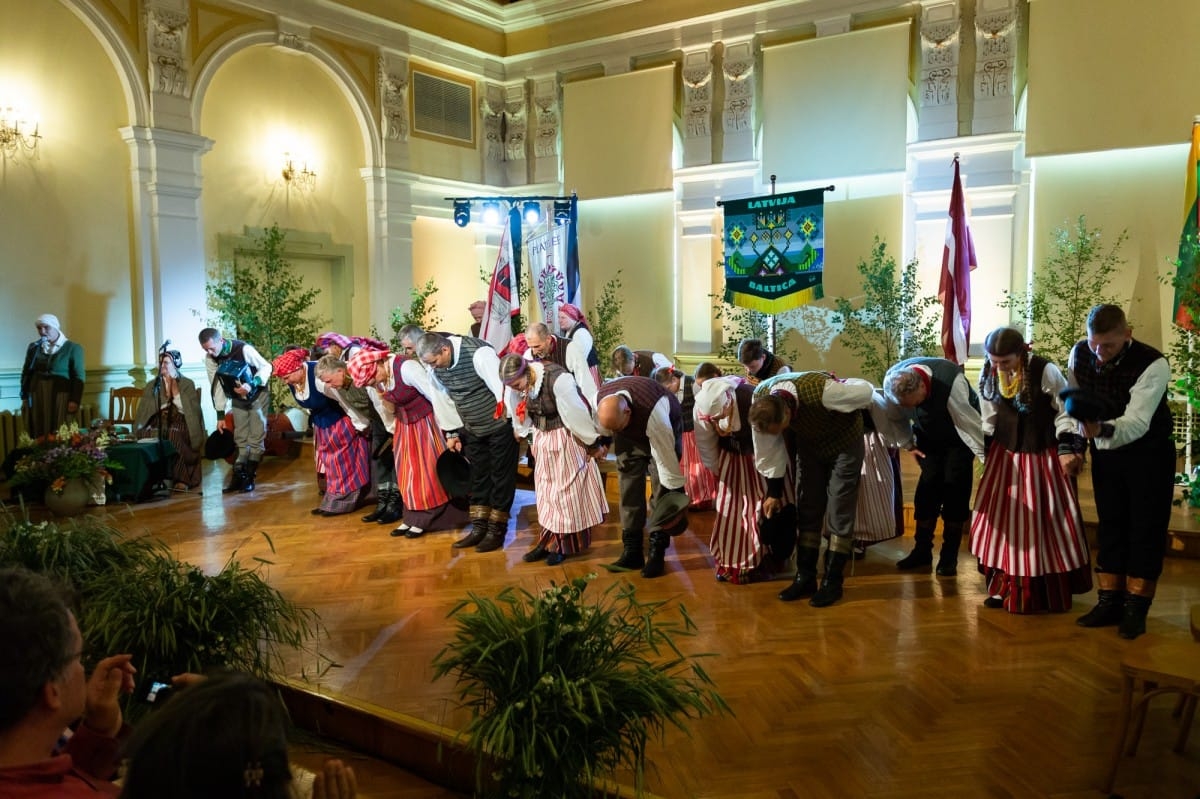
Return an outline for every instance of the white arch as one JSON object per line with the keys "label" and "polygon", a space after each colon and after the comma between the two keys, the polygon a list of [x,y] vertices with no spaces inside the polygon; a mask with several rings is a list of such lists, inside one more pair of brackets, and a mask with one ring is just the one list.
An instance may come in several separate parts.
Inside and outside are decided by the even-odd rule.
{"label": "white arch", "polygon": [[[381,139],[374,120],[369,102],[349,73],[333,55],[317,43],[305,42],[305,54],[310,56],[329,74],[355,111],[356,120],[359,125],[368,167],[382,166],[383,157]],[[197,74],[191,99],[191,112],[194,133],[199,134],[201,112],[208,87],[216,73],[235,54],[251,47],[276,44],[276,32],[271,30],[262,30],[238,35],[224,42],[211,51]]]}
{"label": "white arch", "polygon": [[124,41],[106,18],[86,0],[59,0],[65,7],[77,16],[94,36],[112,63],[124,93],[130,126],[149,126],[150,110],[148,86],[135,54],[128,50]]}

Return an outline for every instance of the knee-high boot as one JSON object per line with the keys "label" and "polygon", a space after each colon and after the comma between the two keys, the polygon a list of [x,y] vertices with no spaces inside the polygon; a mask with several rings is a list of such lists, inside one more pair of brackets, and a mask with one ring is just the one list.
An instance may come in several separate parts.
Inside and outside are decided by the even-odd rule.
{"label": "knee-high boot", "polygon": [[1097,575],[1099,585],[1097,604],[1087,613],[1076,620],[1077,625],[1085,627],[1099,627],[1116,625],[1122,621],[1125,596],[1125,576],[1100,571]]}
{"label": "knee-high boot", "polygon": [[649,534],[649,554],[641,573],[644,578],[655,578],[663,575],[665,571],[665,552],[670,546],[670,534],[660,530]]}
{"label": "knee-high boot", "polygon": [[470,505],[469,514],[472,526],[471,530],[467,535],[453,543],[453,548],[461,548],[474,547],[484,540],[488,532],[488,519],[492,508],[482,505]]}
{"label": "knee-high boot", "polygon": [[223,488],[223,493],[233,493],[242,491],[246,478],[245,463],[240,461],[234,464],[231,471],[230,481],[228,485]]}
{"label": "knee-high boot", "polygon": [[948,577],[957,575],[957,558],[963,534],[964,522],[951,523],[943,521],[942,543],[935,572],[938,576]]}
{"label": "knee-high boot", "polygon": [[645,565],[643,545],[643,533],[639,530],[622,530],[621,537],[623,547],[621,555],[615,563],[611,564],[611,568],[618,570],[627,570],[642,569]]}
{"label": "knee-high boot", "polygon": [[249,460],[245,465],[245,478],[241,490],[244,492],[252,492],[255,488],[256,473],[260,462],[256,460]]}
{"label": "knee-high boot", "polygon": [[915,538],[915,544],[909,555],[897,562],[897,569],[908,570],[929,566],[933,563],[932,552],[934,533],[937,522],[936,518],[932,520],[920,520],[916,521]]}
{"label": "knee-high boot", "polygon": [[509,518],[509,512],[497,509],[492,509],[489,514],[487,525],[487,532],[483,540],[475,547],[476,551],[482,553],[494,551],[503,547],[507,531],[507,526]]}
{"label": "knee-high boot", "polygon": [[812,595],[818,590],[817,571],[817,563],[819,556],[819,547],[803,546],[797,548],[796,553],[797,570],[792,584],[779,593],[779,600],[788,602]]}
{"label": "knee-high boot", "polygon": [[1122,613],[1118,628],[1119,637],[1129,640],[1135,639],[1146,631],[1146,618],[1156,591],[1156,581],[1139,578],[1129,577],[1125,580],[1127,590],[1122,609]]}
{"label": "knee-high boot", "polygon": [[382,514],[377,518],[376,523],[383,525],[392,524],[401,520],[403,513],[403,504],[399,489],[388,489],[386,501],[383,507]]}
{"label": "knee-high boot", "polygon": [[843,596],[844,566],[851,556],[846,553],[827,551],[825,561],[825,574],[820,587],[810,600],[809,604],[814,607],[826,607],[833,604]]}

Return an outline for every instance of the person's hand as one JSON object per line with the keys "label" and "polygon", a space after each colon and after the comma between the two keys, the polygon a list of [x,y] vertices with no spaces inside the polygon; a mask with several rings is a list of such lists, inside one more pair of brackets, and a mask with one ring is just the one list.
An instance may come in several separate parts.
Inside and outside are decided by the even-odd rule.
{"label": "person's hand", "polygon": [[593,449],[588,451],[588,455],[598,461],[602,461],[606,459],[608,454],[608,448],[604,445],[598,445]]}
{"label": "person's hand", "polygon": [[456,436],[457,437],[447,437],[446,444],[447,449],[456,452],[460,452],[462,449],[462,443],[460,438]]}
{"label": "person's hand", "polygon": [[228,425],[224,417],[217,421],[216,430],[219,432],[224,432],[228,430]]}
{"label": "person's hand", "polygon": [[1099,437],[1101,430],[1101,422],[1085,422],[1080,425],[1084,437],[1090,440]]}
{"label": "person's hand", "polygon": [[88,680],[86,687],[84,722],[88,727],[96,732],[113,738],[120,732],[123,721],[119,700],[121,695],[132,693],[134,689],[134,676],[137,670],[132,664],[132,654],[123,654],[107,657],[99,663]]}
{"label": "person's hand", "polygon": [[356,778],[353,768],[345,765],[340,759],[330,759],[325,762],[323,770],[315,775],[313,785],[312,799],[354,799],[357,795],[357,787]]}
{"label": "person's hand", "polygon": [[207,679],[206,675],[188,672],[173,675],[170,679],[171,684],[174,689],[181,689],[193,686],[203,682]]}
{"label": "person's hand", "polygon": [[782,509],[784,504],[782,498],[768,497],[762,501],[762,511],[765,518],[770,518]]}
{"label": "person's hand", "polygon": [[72,414],[77,412],[79,408],[79,403],[73,401],[69,401],[66,406],[67,412]]}
{"label": "person's hand", "polygon": [[1069,477],[1078,476],[1082,470],[1083,458],[1081,454],[1074,453],[1068,454],[1060,454],[1059,459],[1060,465],[1064,474]]}
{"label": "person's hand", "polygon": [[915,446],[908,450],[912,454],[918,459],[922,459],[926,457],[926,454]]}
{"label": "person's hand", "polygon": [[250,391],[250,385],[246,383],[239,383],[234,387],[234,392],[243,399],[247,397]]}

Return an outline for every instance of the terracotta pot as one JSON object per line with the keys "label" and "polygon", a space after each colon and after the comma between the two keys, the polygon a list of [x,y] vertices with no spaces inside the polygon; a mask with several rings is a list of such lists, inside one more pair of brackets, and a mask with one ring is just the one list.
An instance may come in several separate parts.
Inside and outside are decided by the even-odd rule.
{"label": "terracotta pot", "polygon": [[83,512],[92,493],[89,483],[85,478],[68,478],[61,493],[57,493],[50,488],[47,488],[44,497],[44,504],[57,516],[74,516]]}

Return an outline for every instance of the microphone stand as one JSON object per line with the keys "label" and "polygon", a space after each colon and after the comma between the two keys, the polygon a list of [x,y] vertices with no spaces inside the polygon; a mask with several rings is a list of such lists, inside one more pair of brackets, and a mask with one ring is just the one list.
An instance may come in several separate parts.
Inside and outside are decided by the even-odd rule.
{"label": "microphone stand", "polygon": [[154,387],[154,395],[157,408],[157,458],[156,463],[161,471],[159,481],[155,488],[155,493],[163,489],[171,489],[167,484],[167,468],[163,463],[166,456],[165,451],[164,441],[168,436],[168,429],[166,425],[166,413],[171,409],[164,410],[160,396],[162,378],[161,373],[161,366],[163,351],[160,351]]}

